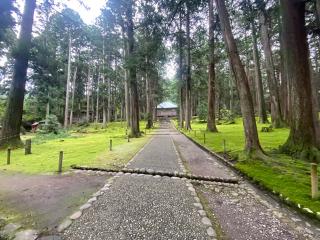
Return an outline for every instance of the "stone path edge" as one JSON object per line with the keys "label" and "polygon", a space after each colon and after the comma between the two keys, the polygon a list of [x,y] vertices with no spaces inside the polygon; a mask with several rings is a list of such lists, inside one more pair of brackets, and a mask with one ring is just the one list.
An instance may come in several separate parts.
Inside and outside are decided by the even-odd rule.
{"label": "stone path edge", "polygon": [[128,173],[132,174],[134,173],[138,174],[153,175],[165,176],[170,177],[185,178],[191,180],[199,181],[216,182],[226,183],[233,184],[237,184],[240,182],[236,179],[227,179],[214,177],[204,176],[199,176],[195,175],[176,172],[172,173],[173,172],[158,171],[154,171],[156,170],[142,168],[128,169],[117,170],[104,168],[86,167],[78,166],[74,165],[70,167],[76,170],[93,171],[97,171],[113,173]]}
{"label": "stone path edge", "polygon": [[[105,185],[99,190],[95,193],[92,194],[90,199],[87,199],[89,200],[77,209],[79,210],[76,211],[65,219],[65,220],[61,222],[57,229],[57,232],[60,233],[64,232],[72,223],[82,216],[83,212],[92,207],[94,202],[98,200],[98,198],[104,194],[106,192],[107,192],[114,180],[116,178],[122,175],[121,173],[117,173],[116,175],[111,177],[112,178],[107,179]],[[86,170],[89,171],[91,170]]]}
{"label": "stone path edge", "polygon": [[292,208],[307,217],[316,220],[320,223],[320,212],[314,212],[309,209],[310,208],[306,208],[301,204],[297,203],[293,201],[279,192],[275,191],[272,189],[263,184],[262,182],[257,180],[245,173],[236,168],[235,166],[226,159],[220,155],[214,152],[205,146],[204,146],[188,136],[183,132],[179,130],[178,130],[175,125],[175,128],[188,139],[203,150],[209,154],[217,159],[226,166],[228,167],[236,173],[248,181],[254,186],[260,190],[267,194],[275,200],[286,205],[291,208]]}

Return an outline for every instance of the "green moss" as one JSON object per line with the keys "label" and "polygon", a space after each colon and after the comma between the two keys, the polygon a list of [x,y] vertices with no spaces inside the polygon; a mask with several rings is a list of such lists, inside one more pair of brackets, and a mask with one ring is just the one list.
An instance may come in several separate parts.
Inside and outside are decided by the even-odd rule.
{"label": "green moss", "polygon": [[[262,147],[270,157],[267,161],[262,161],[255,159],[248,159],[246,154],[243,151],[245,143],[243,127],[241,119],[236,119],[236,123],[232,125],[217,125],[219,133],[214,133],[206,132],[206,145],[203,141],[203,131],[204,133],[207,125],[194,121],[192,125],[194,131],[185,131],[185,134],[192,138],[199,143],[216,152],[224,152],[223,140],[225,140],[227,153],[231,156],[237,156],[237,161],[236,166],[238,169],[270,189],[280,193],[284,196],[289,198],[293,202],[298,203],[310,209],[315,212],[320,212],[320,201],[311,199],[310,193],[311,189],[310,182],[310,163],[306,161],[283,154],[279,154],[278,148],[285,143],[289,135],[289,129],[285,128],[275,129],[271,132],[259,132],[259,136]],[[262,127],[268,127],[268,124],[261,124],[257,123],[258,129]]]}
{"label": "green moss", "polygon": [[[59,151],[64,151],[63,171],[67,171],[72,164],[96,167],[102,166],[103,167],[120,168],[126,164],[134,155],[147,141],[149,136],[136,139],[131,139],[128,144],[125,134],[125,123],[110,123],[106,129],[90,125],[84,133],[79,133],[74,129],[67,135],[61,136],[57,138],[48,136],[42,136],[39,140],[39,136],[29,135],[24,137],[24,139],[33,137],[32,151],[32,155],[24,155],[24,149],[18,149],[12,150],[11,157],[11,164],[6,166],[6,151],[0,151],[0,170],[4,170],[34,174],[39,173],[56,173],[58,166],[58,159]],[[111,138],[113,142],[113,150],[109,152],[109,142]]]}

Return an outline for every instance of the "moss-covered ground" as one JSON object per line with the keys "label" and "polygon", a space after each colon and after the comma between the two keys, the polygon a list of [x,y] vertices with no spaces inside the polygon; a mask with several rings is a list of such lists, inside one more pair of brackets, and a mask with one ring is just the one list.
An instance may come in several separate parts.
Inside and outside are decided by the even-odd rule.
{"label": "moss-covered ground", "polygon": [[[30,134],[23,136],[24,140],[32,137],[32,155],[24,155],[24,149],[16,149],[11,151],[11,164],[7,166],[7,154],[5,150],[0,150],[0,171],[4,170],[8,172],[20,172],[29,174],[48,173],[55,173],[58,168],[59,151],[64,151],[63,171],[67,171],[71,165],[77,165],[95,167],[102,167],[118,169],[124,166],[148,140],[149,136],[144,135],[140,138],[132,138],[128,144],[126,136],[126,127],[124,123],[116,122],[109,124],[107,128],[103,128],[98,124],[93,124],[87,127],[70,129],[67,133],[57,135],[51,134],[47,135],[39,134]],[[112,151],[109,150],[110,139],[112,139]],[[140,126],[146,126],[143,121]]]}
{"label": "moss-covered ground", "polygon": [[[244,135],[242,119],[236,119],[236,124],[225,124],[217,125],[219,133],[211,133],[206,131],[206,123],[203,122],[193,121],[192,126],[192,131],[184,131],[184,133],[199,143],[205,146],[215,152],[220,153],[224,151],[224,139],[227,153],[233,158],[237,159],[235,166],[240,170],[270,189],[282,193],[283,196],[288,197],[293,201],[302,205],[316,212],[320,212],[320,200],[312,200],[310,194],[311,189],[310,182],[310,163],[304,161],[299,159],[295,159],[290,156],[276,153],[278,149],[286,140],[290,130],[286,128],[274,129],[270,132],[261,132],[262,127],[268,127],[270,124],[257,124],[258,128],[260,141],[263,148],[272,158],[268,161],[262,161],[254,159],[248,159],[243,152],[244,146]],[[204,144],[204,133],[206,139]]]}

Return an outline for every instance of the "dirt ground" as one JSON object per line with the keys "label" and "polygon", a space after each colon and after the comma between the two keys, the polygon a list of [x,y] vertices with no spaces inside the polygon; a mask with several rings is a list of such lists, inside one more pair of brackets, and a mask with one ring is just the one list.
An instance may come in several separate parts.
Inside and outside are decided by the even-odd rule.
{"label": "dirt ground", "polygon": [[107,178],[112,176],[93,173],[71,173],[64,175],[38,175],[10,174],[0,171],[0,207],[1,217],[7,217],[9,221],[14,221],[26,227],[30,227],[41,231],[50,232],[60,224],[67,216],[71,214],[95,192],[103,186]]}

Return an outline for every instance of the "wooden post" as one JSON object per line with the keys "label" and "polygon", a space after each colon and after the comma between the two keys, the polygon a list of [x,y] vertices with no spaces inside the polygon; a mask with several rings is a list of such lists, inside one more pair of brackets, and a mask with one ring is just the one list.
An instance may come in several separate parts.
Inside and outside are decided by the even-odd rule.
{"label": "wooden post", "polygon": [[11,148],[8,148],[7,151],[7,165],[10,165],[11,161]]}
{"label": "wooden post", "polygon": [[204,131],[204,145],[206,142],[206,133]]}
{"label": "wooden post", "polygon": [[319,166],[315,163],[311,163],[311,193],[312,199],[314,199],[318,198],[319,194],[318,193],[318,179],[317,166]]}
{"label": "wooden post", "polygon": [[61,173],[62,171],[63,158],[64,154],[63,151],[60,151],[59,156],[59,160],[58,173]]}
{"label": "wooden post", "polygon": [[112,151],[112,139],[110,139],[109,148],[110,151]]}
{"label": "wooden post", "polygon": [[223,149],[225,155],[226,153],[226,141],[227,140],[223,139],[223,147],[224,151]]}
{"label": "wooden post", "polygon": [[27,139],[25,145],[25,155],[31,154],[31,139]]}
{"label": "wooden post", "polygon": [[130,142],[130,138],[128,134],[127,139],[127,141]]}

